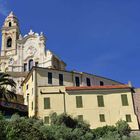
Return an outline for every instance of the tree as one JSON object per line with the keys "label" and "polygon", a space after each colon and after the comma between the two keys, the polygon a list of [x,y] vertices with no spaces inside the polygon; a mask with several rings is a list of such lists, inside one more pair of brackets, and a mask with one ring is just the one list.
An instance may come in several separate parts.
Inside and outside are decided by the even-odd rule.
{"label": "tree", "polygon": [[121,137],[124,136],[129,136],[130,135],[131,129],[129,125],[128,125],[126,121],[122,120],[119,120],[116,124],[116,128]]}
{"label": "tree", "polygon": [[0,73],[0,99],[3,98],[6,100],[10,99],[15,97],[16,99],[16,93],[15,95],[14,90],[9,90],[11,89],[15,89],[16,83],[12,80],[14,79],[10,79],[8,74],[2,73]]}

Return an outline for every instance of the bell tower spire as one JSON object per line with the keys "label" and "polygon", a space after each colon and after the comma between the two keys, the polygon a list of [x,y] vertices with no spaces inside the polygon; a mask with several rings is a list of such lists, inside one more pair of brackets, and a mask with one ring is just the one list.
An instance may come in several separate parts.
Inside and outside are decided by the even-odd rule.
{"label": "bell tower spire", "polygon": [[6,18],[2,27],[2,43],[1,52],[1,56],[16,54],[17,43],[16,43],[18,38],[19,38],[20,31],[19,27],[19,23],[17,17],[13,14],[15,13],[11,12],[10,13]]}

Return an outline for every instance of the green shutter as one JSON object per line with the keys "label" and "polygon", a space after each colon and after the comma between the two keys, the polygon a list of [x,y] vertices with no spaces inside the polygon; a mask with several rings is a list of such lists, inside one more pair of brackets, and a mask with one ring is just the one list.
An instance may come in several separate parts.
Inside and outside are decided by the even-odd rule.
{"label": "green shutter", "polygon": [[44,109],[50,109],[50,98],[44,98]]}
{"label": "green shutter", "polygon": [[83,121],[83,115],[78,115],[78,120]]}
{"label": "green shutter", "polygon": [[82,100],[82,96],[76,96],[76,107],[78,108],[82,108],[83,106]]}
{"label": "green shutter", "polygon": [[104,107],[104,100],[102,95],[98,95],[100,96],[97,96],[98,103],[98,107]]}
{"label": "green shutter", "polygon": [[100,122],[105,122],[105,115],[104,114],[100,114],[99,116],[100,118]]}
{"label": "green shutter", "polygon": [[32,102],[32,111],[33,109],[33,100]]}
{"label": "green shutter", "polygon": [[49,124],[49,116],[45,116],[44,119],[44,123]]}
{"label": "green shutter", "polygon": [[127,96],[128,95],[125,94],[121,95],[122,105],[123,106],[128,106],[128,101]]}
{"label": "green shutter", "polygon": [[127,116],[126,114],[126,122],[132,122],[131,117],[132,116],[128,114]]}

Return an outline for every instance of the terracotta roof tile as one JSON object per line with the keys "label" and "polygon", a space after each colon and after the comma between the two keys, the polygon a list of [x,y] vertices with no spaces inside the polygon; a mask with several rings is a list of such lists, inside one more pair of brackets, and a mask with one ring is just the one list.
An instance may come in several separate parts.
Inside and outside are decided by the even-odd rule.
{"label": "terracotta roof tile", "polygon": [[130,86],[126,85],[107,85],[105,86],[88,86],[74,87],[66,87],[67,92],[68,91],[77,90],[93,90],[106,89],[119,89],[130,88]]}

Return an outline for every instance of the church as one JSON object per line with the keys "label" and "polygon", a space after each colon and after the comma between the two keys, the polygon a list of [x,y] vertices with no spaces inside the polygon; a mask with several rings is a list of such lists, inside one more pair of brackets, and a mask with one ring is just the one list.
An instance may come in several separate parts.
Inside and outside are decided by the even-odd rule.
{"label": "church", "polygon": [[66,69],[66,63],[53,53],[47,49],[46,45],[47,39],[43,33],[34,33],[31,29],[28,34],[24,35],[21,34],[18,19],[12,11],[6,18],[2,27],[2,40],[0,62],[0,71],[7,73],[13,78],[16,83],[16,94],[23,96],[24,103],[28,108],[28,116],[31,117],[35,116],[42,119],[46,123],[50,123],[49,115],[53,112],[60,114],[65,113],[69,114],[79,119],[87,121],[93,129],[99,127],[107,125],[114,125],[118,120],[122,119],[128,122],[131,128],[135,130],[140,128],[139,127],[138,117],[135,110],[133,95],[133,87],[129,84],[125,84],[118,81],[112,79],[83,72],[75,71],[71,71]]}
{"label": "church", "polygon": [[21,94],[21,92],[20,88],[21,82],[24,78],[26,76],[27,72],[31,70],[32,66],[46,67],[51,68],[63,70],[65,70],[66,64],[58,57],[49,50],[46,50],[46,44],[47,38],[43,35],[42,31],[40,34],[36,33],[34,33],[31,29],[27,35],[22,36],[20,31],[19,22],[16,16],[15,16],[12,11],[6,18],[2,27],[2,40],[1,51],[1,55],[0,60],[1,58],[0,70],[3,72],[7,72],[14,77],[17,83],[17,89],[16,93]]}

